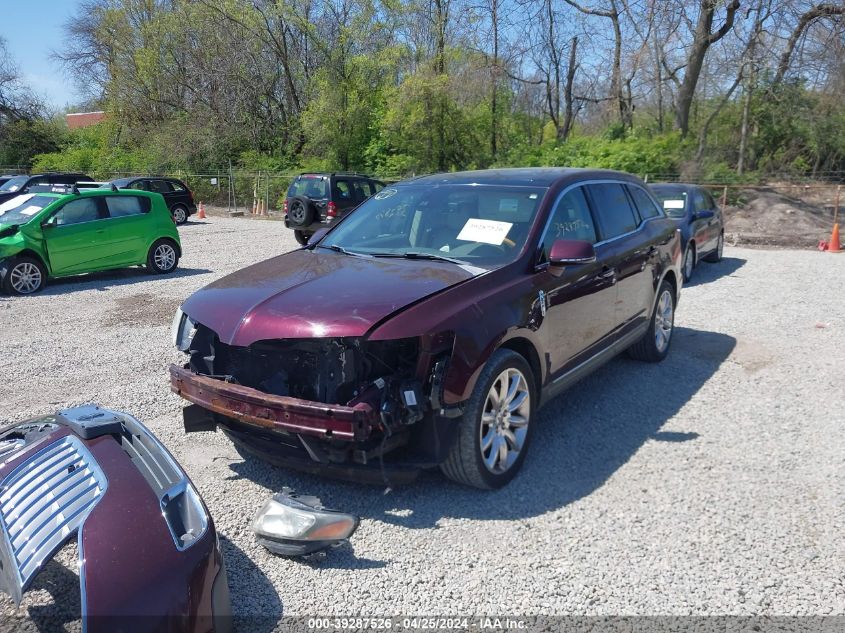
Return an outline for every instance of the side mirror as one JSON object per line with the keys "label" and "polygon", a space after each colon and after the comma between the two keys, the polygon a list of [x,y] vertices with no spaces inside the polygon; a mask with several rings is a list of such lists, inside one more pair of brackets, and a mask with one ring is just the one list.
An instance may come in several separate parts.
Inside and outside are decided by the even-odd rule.
{"label": "side mirror", "polygon": [[57,219],[55,215],[45,220],[41,224],[41,229],[49,228],[57,226]]}
{"label": "side mirror", "polygon": [[703,210],[695,213],[695,218],[700,220],[714,218],[715,212],[711,210]]}
{"label": "side mirror", "polygon": [[318,230],[308,239],[307,246],[312,247],[318,243],[325,235],[329,229],[327,228],[322,228]]}
{"label": "side mirror", "polygon": [[553,274],[558,275],[562,273],[564,267],[568,265],[573,265],[591,263],[596,261],[596,254],[593,246],[589,241],[561,239],[554,242],[549,253],[550,271]]}

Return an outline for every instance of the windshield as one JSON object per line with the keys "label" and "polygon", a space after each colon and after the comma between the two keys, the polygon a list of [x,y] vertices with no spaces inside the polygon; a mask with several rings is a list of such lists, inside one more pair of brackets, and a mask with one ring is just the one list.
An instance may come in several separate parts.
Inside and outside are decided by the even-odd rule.
{"label": "windshield", "polygon": [[687,204],[687,193],[683,189],[676,187],[657,187],[653,186],[652,189],[656,197],[661,204],[667,216],[677,218],[684,218]]}
{"label": "windshield", "polygon": [[384,189],[364,203],[318,245],[327,248],[341,248],[350,253],[389,257],[409,257],[440,258],[487,267],[496,267],[514,260],[521,250],[534,221],[537,209],[546,189],[538,187],[518,187],[459,185],[440,186],[406,186]]}
{"label": "windshield", "polygon": [[9,225],[18,224],[24,224],[28,222],[43,209],[57,199],[49,196],[41,196],[33,194],[18,195],[0,205],[0,223]]}
{"label": "windshield", "polygon": [[13,192],[18,191],[21,187],[25,185],[29,178],[28,176],[19,176],[12,178],[6,182],[0,187],[0,191],[9,192]]}
{"label": "windshield", "polygon": [[323,199],[328,198],[328,176],[310,175],[301,175],[292,182],[287,193],[287,197],[305,196],[310,199]]}

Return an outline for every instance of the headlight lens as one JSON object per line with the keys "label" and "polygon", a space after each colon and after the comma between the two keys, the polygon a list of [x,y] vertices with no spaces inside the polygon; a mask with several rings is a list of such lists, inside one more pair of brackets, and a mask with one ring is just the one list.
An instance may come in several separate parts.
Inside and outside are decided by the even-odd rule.
{"label": "headlight lens", "polygon": [[310,497],[297,497],[288,491],[275,495],[264,504],[257,514],[253,527],[257,540],[272,552],[286,556],[302,556],[339,543],[349,538],[358,527],[359,520],[356,516],[323,508],[317,499]]}
{"label": "headlight lens", "polygon": [[179,308],[176,312],[171,328],[171,338],[175,347],[181,351],[187,351],[196,332],[196,323]]}

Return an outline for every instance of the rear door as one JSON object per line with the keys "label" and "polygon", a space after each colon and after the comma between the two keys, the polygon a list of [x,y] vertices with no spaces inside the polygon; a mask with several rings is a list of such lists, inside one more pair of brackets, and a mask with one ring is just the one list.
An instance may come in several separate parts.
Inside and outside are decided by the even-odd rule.
{"label": "rear door", "polygon": [[110,263],[115,266],[131,265],[144,262],[151,235],[151,221],[149,212],[151,207],[151,201],[148,197],[132,195],[102,196],[108,214],[106,238],[106,247]]}
{"label": "rear door", "polygon": [[641,229],[642,221],[634,207],[624,184],[617,182],[604,182],[587,185],[591,201],[599,224],[600,238],[597,253],[601,253],[606,269],[614,273],[617,283],[617,291],[615,316],[617,333],[622,335],[646,323],[650,317],[651,299],[653,294],[652,281],[653,269],[658,253],[650,235]]}
{"label": "rear door", "polygon": [[71,200],[64,204],[52,217],[52,223],[42,229],[53,274],[62,275],[108,267],[108,250],[105,246],[107,229],[105,208],[99,197],[84,197]]}
{"label": "rear door", "polygon": [[586,197],[584,186],[577,186],[565,192],[555,204],[540,244],[538,271],[535,277],[538,298],[545,311],[541,334],[548,346],[551,375],[562,374],[598,353],[612,342],[616,324],[615,305],[617,292],[614,272],[604,263],[599,245],[595,263],[567,266],[559,277],[548,272],[548,255],[555,240],[562,239],[584,240],[596,244],[599,238],[598,229]]}

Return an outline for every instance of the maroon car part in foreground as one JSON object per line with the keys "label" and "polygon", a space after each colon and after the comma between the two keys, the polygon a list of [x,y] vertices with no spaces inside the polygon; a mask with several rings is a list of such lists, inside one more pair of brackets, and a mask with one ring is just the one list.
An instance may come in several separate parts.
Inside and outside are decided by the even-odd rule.
{"label": "maroon car part in foreground", "polygon": [[451,479],[483,488],[501,487],[514,476],[525,457],[537,408],[622,350],[641,360],[660,361],[669,352],[675,308],[682,285],[679,233],[639,178],[617,172],[565,169],[522,169],[442,174],[407,181],[384,189],[304,248],[255,265],[218,280],[187,299],[174,319],[174,343],[190,357],[184,367],[170,366],[172,390],[194,404],[185,409],[186,431],[222,429],[243,451],[280,465],[374,482],[408,480],[422,468],[440,466]]}
{"label": "maroon car part in foreground", "polygon": [[126,414],[88,405],[0,428],[0,588],[18,602],[42,568],[70,538],[77,537],[83,630],[90,631],[151,631],[219,632],[231,629],[230,604],[225,566],[212,519],[189,479],[165,448],[138,420]]}

